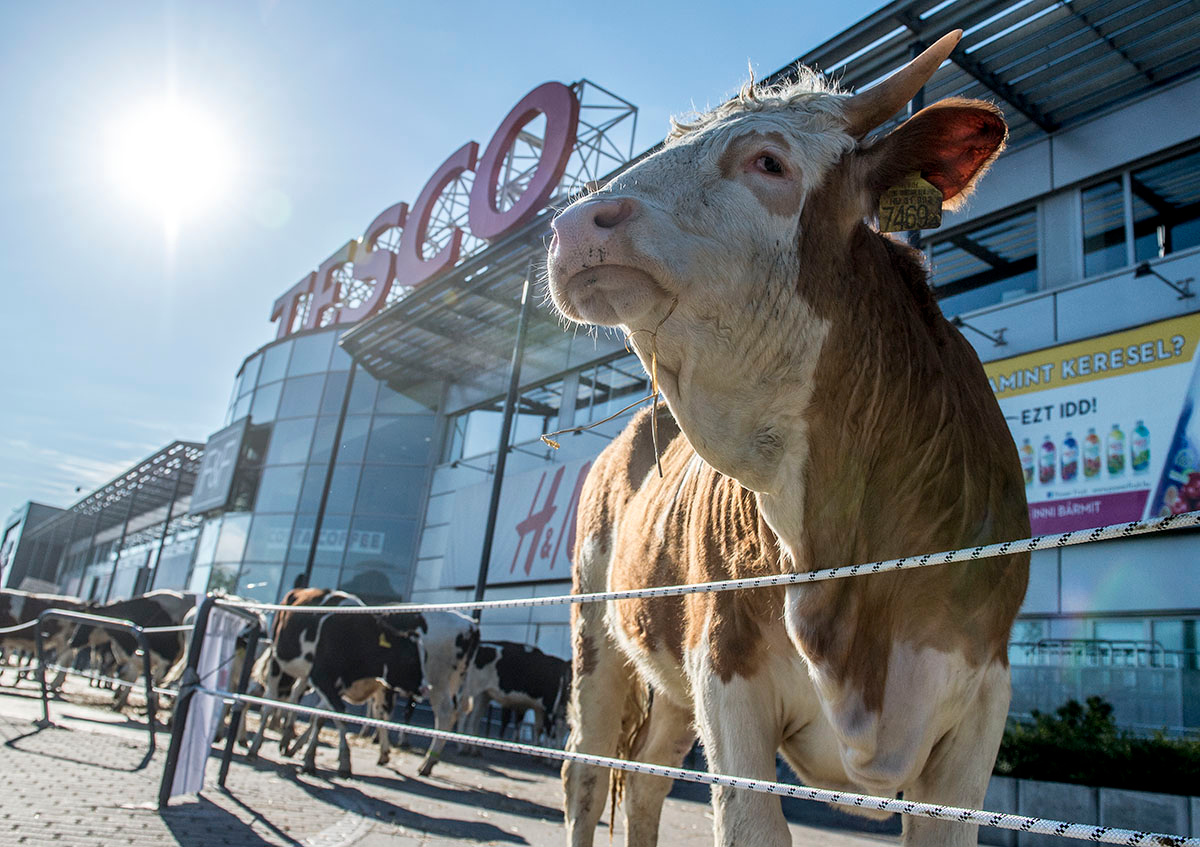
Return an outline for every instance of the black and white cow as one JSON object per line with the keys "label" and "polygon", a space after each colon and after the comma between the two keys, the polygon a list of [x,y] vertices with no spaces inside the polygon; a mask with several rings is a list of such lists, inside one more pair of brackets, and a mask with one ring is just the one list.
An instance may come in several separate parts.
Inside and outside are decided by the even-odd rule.
{"label": "black and white cow", "polygon": [[[382,693],[384,712],[390,716],[396,692],[403,696],[417,696],[423,693],[422,650],[419,636],[407,627],[406,616],[327,614],[320,618],[308,680],[317,693],[323,707],[339,712],[345,712],[345,703],[362,704]],[[345,724],[339,720],[339,776],[348,777],[352,773]],[[303,770],[307,773],[316,773],[315,756],[319,732],[312,731],[304,758]],[[379,732],[380,752],[378,763],[384,764],[389,760],[390,733]]]}
{"label": "black and white cow", "polygon": [[[280,699],[281,692],[287,691],[288,702],[298,703],[308,688],[319,626],[324,614],[281,611],[276,614],[271,631],[272,643],[269,651],[265,654],[256,668],[255,678],[264,686],[264,698],[275,700]],[[280,602],[285,606],[364,606],[361,599],[350,593],[323,588],[300,588],[290,590]],[[264,706],[258,730],[247,752],[247,758],[253,759],[257,756],[274,709]],[[294,713],[287,711],[282,713],[280,751],[286,753],[293,734]]]}
{"label": "black and white cow", "polygon": [[[425,691],[434,715],[435,729],[449,731],[455,727],[462,702],[460,694],[469,665],[479,643],[479,625],[470,617],[456,612],[398,613],[388,617],[399,627],[415,633],[420,639],[425,680]],[[433,739],[419,770],[419,775],[428,776],[440,756],[445,741],[441,739]]]}
{"label": "black and white cow", "polygon": [[480,643],[467,674],[462,696],[469,710],[460,725],[462,731],[478,736],[481,721],[490,701],[515,711],[519,719],[531,707],[535,713],[535,741],[541,741],[542,737],[557,738],[565,717],[565,707],[570,684],[571,662],[547,654],[533,646],[507,641],[485,641]]}
{"label": "black and white cow", "polygon": [[[92,607],[87,611],[100,616],[129,621],[143,628],[176,627],[181,625],[186,615],[196,604],[199,595],[168,590],[159,590],[133,598]],[[138,640],[129,632],[79,623],[70,639],[69,650],[71,658],[86,646],[95,649],[108,645],[116,661],[118,677],[128,682],[134,682],[142,672],[142,663],[135,655],[139,648]],[[145,634],[150,653],[151,674],[155,684],[160,684],[165,676],[181,657],[185,643],[184,631],[150,632]],[[120,686],[113,705],[116,710],[122,708],[127,700],[131,686]]]}

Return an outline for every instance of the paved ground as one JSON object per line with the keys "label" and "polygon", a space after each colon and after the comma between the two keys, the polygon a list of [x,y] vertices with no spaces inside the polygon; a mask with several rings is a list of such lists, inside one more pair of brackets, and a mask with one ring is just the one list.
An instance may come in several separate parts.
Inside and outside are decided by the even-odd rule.
{"label": "paved ground", "polygon": [[[146,763],[147,734],[142,723],[100,707],[104,696],[73,680],[66,701],[51,703],[52,728],[39,730],[32,724],[41,712],[33,687],[0,690],[0,845],[129,845],[136,847],[198,847],[282,845],[317,847],[416,847],[420,845],[528,845],[558,847],[563,843],[561,797],[556,766],[491,752],[480,758],[448,757],[428,779],[415,776],[421,754],[407,751],[394,753],[389,767],[376,767],[374,749],[359,745],[353,749],[353,779],[302,776],[294,762],[279,760],[265,744],[266,759],[250,765],[239,754],[230,771],[227,794],[216,786],[217,758],[210,761],[207,785],[199,796],[178,799],[161,812],[154,807],[168,736],[160,734],[157,754]],[[667,799],[659,844],[671,847],[711,845],[711,810],[692,785],[684,797]],[[894,836],[836,830],[837,816],[809,803],[805,813],[824,825],[792,824],[794,844],[806,847],[866,847],[897,843]],[[336,768],[336,750],[323,747],[317,765]],[[608,832],[602,825],[596,844],[608,844]],[[623,843],[619,822],[614,844]]]}

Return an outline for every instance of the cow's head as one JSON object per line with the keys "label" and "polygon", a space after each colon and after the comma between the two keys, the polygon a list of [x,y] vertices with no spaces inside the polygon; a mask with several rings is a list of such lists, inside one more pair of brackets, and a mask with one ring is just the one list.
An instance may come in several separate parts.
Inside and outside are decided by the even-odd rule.
{"label": "cow's head", "polygon": [[554,220],[549,259],[549,285],[554,304],[571,321],[623,328],[648,371],[655,357],[663,393],[694,447],[712,464],[754,490],[770,490],[791,427],[778,398],[796,398],[795,384],[809,382],[830,327],[846,319],[846,303],[871,299],[851,269],[865,261],[863,239],[885,239],[867,228],[881,193],[915,172],[941,190],[945,206],[959,203],[1003,145],[1007,130],[998,109],[980,101],[948,100],[925,109],[881,139],[864,143],[867,134],[901,109],[951,53],[962,33],[948,34],[890,78],[858,95],[843,94],[802,68],[797,82],[781,89],[744,89],[740,96],[690,123],[677,124],[662,149],[620,174],[599,191],[572,204]]}

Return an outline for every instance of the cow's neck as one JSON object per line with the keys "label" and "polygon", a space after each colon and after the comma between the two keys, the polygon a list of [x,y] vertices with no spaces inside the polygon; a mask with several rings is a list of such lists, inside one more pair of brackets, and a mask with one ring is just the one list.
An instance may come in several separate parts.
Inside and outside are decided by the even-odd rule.
{"label": "cow's neck", "polygon": [[[756,493],[763,516],[779,539],[787,567],[803,570],[918,552],[939,538],[971,535],[962,515],[974,511],[984,521],[988,494],[964,509],[935,489],[945,474],[962,473],[967,445],[961,436],[950,373],[970,351],[929,302],[913,297],[908,286],[924,284],[916,263],[863,228],[850,252],[856,260],[825,264],[800,276],[798,297],[764,309],[761,324],[736,333],[735,343],[726,343],[719,319],[686,322],[689,334],[660,333],[659,380],[672,411],[692,445],[709,464]],[[645,364],[650,365],[648,333],[635,333],[632,339]],[[909,480],[925,480],[928,491],[911,491]],[[955,484],[953,498],[975,497]],[[937,520],[939,506],[948,518]]]}
{"label": "cow's neck", "polygon": [[650,332],[636,331],[629,337],[646,368],[651,370],[656,350],[659,385],[672,413],[694,448],[710,465],[752,491],[783,494],[794,489],[793,481],[803,475],[808,426],[803,413],[813,390],[815,369],[828,331],[828,322],[817,316],[807,302],[795,297],[793,275],[785,293],[764,295],[753,314],[740,316],[736,324],[718,311],[687,313],[683,306],[663,326],[656,339]]}

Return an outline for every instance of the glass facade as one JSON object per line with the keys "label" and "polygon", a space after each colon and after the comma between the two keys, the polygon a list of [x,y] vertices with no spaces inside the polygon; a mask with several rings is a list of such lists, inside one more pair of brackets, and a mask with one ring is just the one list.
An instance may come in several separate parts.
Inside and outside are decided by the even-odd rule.
{"label": "glass facade", "polygon": [[[591,363],[549,382],[524,388],[520,394],[513,422],[510,444],[538,443],[543,434],[605,419],[650,394],[649,379],[635,355],[627,353],[603,361]],[[448,418],[442,460],[449,462],[496,452],[503,418],[504,396],[497,396],[484,403],[452,415]]]}
{"label": "glass facade", "polygon": [[390,389],[353,364],[337,343],[338,329],[300,335],[272,344],[247,359],[237,379],[226,423],[250,416],[248,444],[234,479],[233,508],[205,520],[187,586],[194,591],[221,589],[243,596],[273,602],[298,583],[312,559],[309,585],[344,588],[374,602],[403,599],[410,581],[418,526],[435,450],[435,409]]}

